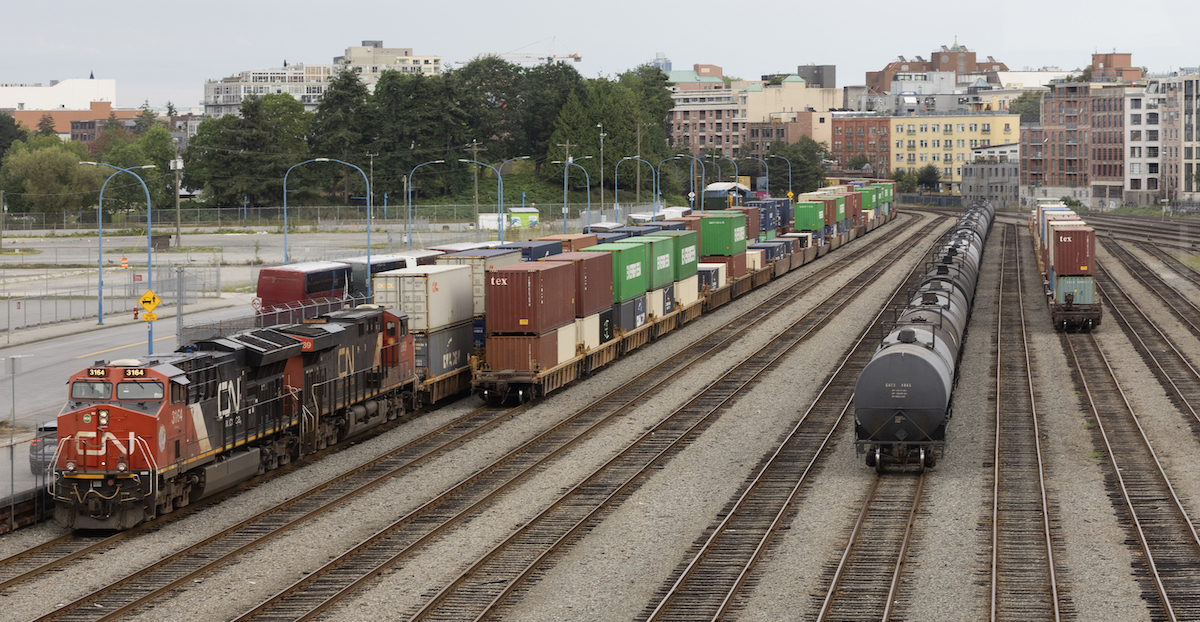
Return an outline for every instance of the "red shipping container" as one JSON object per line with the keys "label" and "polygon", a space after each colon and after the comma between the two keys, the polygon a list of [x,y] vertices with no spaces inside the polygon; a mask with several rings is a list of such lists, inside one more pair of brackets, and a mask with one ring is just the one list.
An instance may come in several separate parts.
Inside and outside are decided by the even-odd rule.
{"label": "red shipping container", "polygon": [[609,253],[599,252],[568,252],[552,256],[539,261],[571,262],[575,269],[575,318],[584,318],[613,306],[613,262]]}
{"label": "red shipping container", "polygon": [[744,252],[730,256],[703,256],[700,261],[703,263],[724,263],[727,267],[727,272],[731,278],[738,278],[746,276],[748,274],[746,254]]}
{"label": "red shipping container", "polygon": [[830,226],[834,225],[838,222],[837,215],[837,198],[832,196],[827,197],[822,197],[820,200],[824,203],[825,209],[824,208],[825,225]]}
{"label": "red shipping container", "polygon": [[485,307],[489,334],[543,334],[575,321],[575,268],[571,262],[534,261],[511,265],[488,271],[486,277]]}
{"label": "red shipping container", "polygon": [[594,234],[558,234],[537,238],[538,241],[558,241],[562,243],[562,253],[578,251],[598,244],[598,237]]}
{"label": "red shipping container", "polygon": [[760,208],[757,206],[732,207],[733,210],[742,212],[746,215],[747,239],[757,239],[760,232],[762,231],[761,226],[761,219]]}
{"label": "red shipping container", "polygon": [[1095,233],[1091,227],[1084,226],[1055,228],[1054,266],[1055,276],[1088,276],[1095,274]]}
{"label": "red shipping container", "polygon": [[536,335],[489,336],[486,340],[486,360],[491,370],[523,370],[530,371],[550,369],[558,364],[558,330],[552,330],[544,334]]}

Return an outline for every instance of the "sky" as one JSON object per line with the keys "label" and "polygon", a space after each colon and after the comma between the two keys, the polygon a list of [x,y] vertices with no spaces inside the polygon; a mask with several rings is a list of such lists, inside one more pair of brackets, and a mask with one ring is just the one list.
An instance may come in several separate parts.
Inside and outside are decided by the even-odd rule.
{"label": "sky", "polygon": [[163,106],[170,100],[179,110],[200,106],[204,82],[247,70],[279,67],[288,63],[326,63],[365,40],[382,40],[385,47],[412,48],[414,55],[440,55],[449,65],[490,53],[517,53],[583,55],[574,65],[585,78],[613,76],[664,54],[678,70],[697,64],[721,65],[726,75],[753,80],[765,74],[791,72],[803,64],[836,64],[838,87],[864,83],[864,72],[878,70],[898,56],[929,58],[932,51],[958,43],[978,53],[980,61],[990,55],[1013,70],[1054,66],[1067,70],[1086,67],[1093,52],[1132,52],[1134,64],[1160,73],[1200,65],[1200,51],[1188,35],[1200,21],[1200,3],[1187,0],[1146,0],[1124,4],[1019,0],[941,5],[934,9],[874,0],[840,4],[803,2],[742,4],[728,1],[694,0],[688,3],[617,0],[598,2],[455,0],[447,3],[367,0],[341,5],[307,0],[238,2],[215,0],[199,3],[104,6],[78,0],[51,3],[8,3],[3,12],[8,27],[0,41],[0,82],[43,83],[70,78],[116,78],[118,107]]}

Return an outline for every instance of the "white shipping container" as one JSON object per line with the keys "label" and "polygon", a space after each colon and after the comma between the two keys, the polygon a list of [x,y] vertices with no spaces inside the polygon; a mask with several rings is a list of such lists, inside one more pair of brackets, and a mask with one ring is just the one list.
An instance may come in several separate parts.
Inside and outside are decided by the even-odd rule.
{"label": "white shipping container", "polygon": [[575,323],[576,333],[575,342],[583,345],[587,352],[601,345],[600,314],[596,313],[585,318],[576,318]]}
{"label": "white shipping container", "polygon": [[754,249],[748,249],[746,252],[747,270],[759,270],[763,268],[764,264],[764,253],[762,250]]}
{"label": "white shipping container", "polygon": [[647,310],[650,315],[657,318],[662,318],[665,314],[665,297],[666,293],[665,288],[661,288],[647,293]]}
{"label": "white shipping container", "polygon": [[699,298],[699,278],[697,274],[676,283],[675,288],[676,303],[681,307],[687,307],[697,302]]}
{"label": "white shipping container", "polygon": [[697,267],[710,267],[708,268],[716,267],[718,270],[718,282],[723,286],[729,283],[729,278],[727,265],[724,263],[699,263]]}
{"label": "white shipping container", "polygon": [[428,331],[473,319],[473,305],[471,291],[472,269],[468,266],[429,265],[384,272],[376,275],[373,282],[373,290],[376,304],[401,310],[409,316],[410,331]]}
{"label": "white shipping container", "polygon": [[558,355],[558,364],[564,363],[574,358],[576,354],[577,330],[575,324],[569,324],[557,329]]}
{"label": "white shipping container", "polygon": [[473,312],[477,317],[485,314],[486,271],[519,263],[523,260],[520,248],[500,255],[490,256],[474,256],[466,254],[443,255],[435,259],[436,265],[466,265],[471,267],[472,275],[472,286]]}

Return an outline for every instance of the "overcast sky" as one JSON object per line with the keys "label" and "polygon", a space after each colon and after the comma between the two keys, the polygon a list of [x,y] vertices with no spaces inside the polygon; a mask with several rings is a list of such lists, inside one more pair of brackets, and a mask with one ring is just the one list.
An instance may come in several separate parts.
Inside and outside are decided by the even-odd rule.
{"label": "overcast sky", "polygon": [[704,0],[685,3],[620,0],[601,2],[453,0],[449,2],[367,1],[349,3],[210,0],[196,3],[100,4],[78,0],[60,0],[54,3],[18,2],[4,6],[4,35],[0,37],[0,82],[42,83],[76,77],[116,78],[118,107],[162,106],[170,99],[179,109],[200,106],[204,82],[245,70],[279,67],[284,63],[326,63],[365,40],[382,40],[386,47],[412,48],[415,55],[441,55],[445,63],[465,62],[483,53],[550,53],[552,36],[555,55],[581,54],[584,60],[574,65],[584,77],[610,76],[649,61],[662,51],[678,70],[700,63],[723,66],[726,75],[749,79],[811,63],[837,65],[837,87],[864,83],[864,72],[879,69],[898,55],[928,57],[932,51],[957,40],[984,58],[989,54],[1015,70],[1053,65],[1065,70],[1085,67],[1094,51],[1132,52],[1134,64],[1158,73],[1200,65],[1194,30],[1200,22],[1200,3],[1189,0],[1143,0],[1133,3],[1026,0],[925,6],[873,0],[841,4],[804,2],[750,3]]}

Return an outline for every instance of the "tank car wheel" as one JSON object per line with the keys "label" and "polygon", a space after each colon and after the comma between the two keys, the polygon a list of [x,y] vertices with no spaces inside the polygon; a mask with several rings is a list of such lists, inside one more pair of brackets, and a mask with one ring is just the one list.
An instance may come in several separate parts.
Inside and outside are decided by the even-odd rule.
{"label": "tank car wheel", "polygon": [[884,468],[882,456],[882,452],[881,447],[876,447],[874,455],[874,466],[876,471],[881,474],[884,472]]}
{"label": "tank car wheel", "polygon": [[926,448],[922,447],[919,450],[919,472],[923,473],[928,466],[928,460],[927,455]]}
{"label": "tank car wheel", "polygon": [[869,450],[866,453],[865,462],[868,467],[875,467],[876,463],[875,453]]}
{"label": "tank car wheel", "polygon": [[924,464],[926,468],[934,468],[937,462],[936,453],[931,449],[927,452],[923,452],[925,453],[924,460]]}

